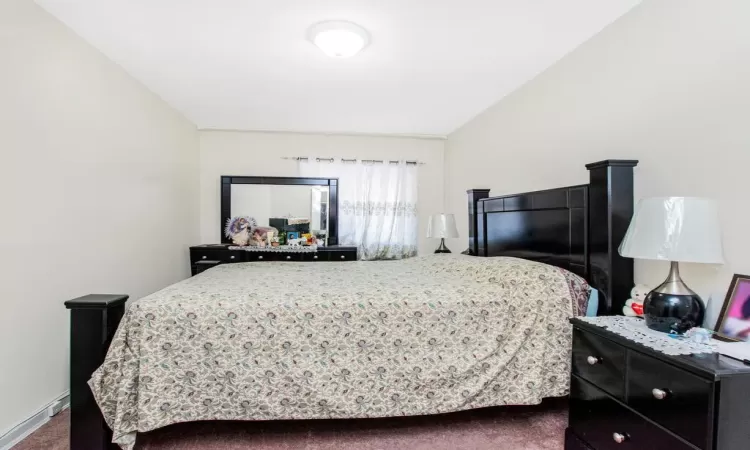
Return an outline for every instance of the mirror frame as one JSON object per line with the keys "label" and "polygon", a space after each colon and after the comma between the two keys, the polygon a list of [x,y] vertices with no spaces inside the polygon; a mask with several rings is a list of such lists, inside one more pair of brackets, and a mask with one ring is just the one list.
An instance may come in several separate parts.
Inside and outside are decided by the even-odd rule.
{"label": "mirror frame", "polygon": [[253,176],[227,176],[225,175],[221,177],[221,192],[220,231],[221,243],[230,244],[231,240],[224,235],[224,229],[227,222],[230,218],[231,211],[231,185],[236,184],[292,185],[305,186],[327,186],[329,191],[328,232],[328,246],[333,246],[338,245],[338,178],[320,178]]}

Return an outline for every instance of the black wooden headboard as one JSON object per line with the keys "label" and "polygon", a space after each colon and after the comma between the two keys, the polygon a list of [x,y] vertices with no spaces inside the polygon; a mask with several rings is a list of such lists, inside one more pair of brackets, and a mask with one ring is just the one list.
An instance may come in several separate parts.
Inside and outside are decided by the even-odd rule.
{"label": "black wooden headboard", "polygon": [[617,249],[623,239],[633,213],[634,202],[633,189],[633,168],[639,162],[634,160],[608,160],[586,165],[590,175],[589,184],[489,198],[489,189],[475,189],[467,191],[469,199],[469,252],[477,256],[511,256],[538,261],[564,268],[583,277],[600,293],[599,314],[619,314],[633,286],[633,260],[619,256]]}

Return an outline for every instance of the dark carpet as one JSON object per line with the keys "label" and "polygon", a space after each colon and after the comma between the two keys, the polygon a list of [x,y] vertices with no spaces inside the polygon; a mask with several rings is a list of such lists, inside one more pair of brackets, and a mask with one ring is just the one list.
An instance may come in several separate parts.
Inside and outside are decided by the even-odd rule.
{"label": "dark carpet", "polygon": [[[135,449],[162,450],[170,449],[193,450],[281,450],[294,449],[317,450],[378,450],[397,449],[420,450],[559,450],[563,449],[564,432],[567,422],[567,406],[563,400],[549,400],[538,406],[523,406],[488,408],[442,415],[383,419],[255,422],[200,422],[174,425],[139,435]],[[68,439],[69,413],[64,411],[12,449],[15,450],[69,450]]]}

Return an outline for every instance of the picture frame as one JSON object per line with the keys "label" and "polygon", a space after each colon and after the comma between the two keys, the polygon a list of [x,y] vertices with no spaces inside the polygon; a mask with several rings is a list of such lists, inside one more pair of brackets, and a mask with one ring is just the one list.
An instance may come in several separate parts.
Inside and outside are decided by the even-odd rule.
{"label": "picture frame", "polygon": [[287,232],[287,241],[293,239],[299,239],[300,237],[300,233],[297,231],[291,231]]}
{"label": "picture frame", "polygon": [[750,275],[735,274],[731,282],[715,327],[715,336],[723,340],[740,341],[750,342]]}

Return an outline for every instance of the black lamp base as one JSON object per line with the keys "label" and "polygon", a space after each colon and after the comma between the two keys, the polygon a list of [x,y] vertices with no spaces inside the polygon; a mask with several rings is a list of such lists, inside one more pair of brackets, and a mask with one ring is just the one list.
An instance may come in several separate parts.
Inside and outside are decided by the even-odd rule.
{"label": "black lamp base", "polygon": [[648,327],[654,330],[667,333],[674,332],[682,334],[691,328],[702,326],[705,315],[705,306],[700,297],[683,283],[680,277],[677,262],[672,262],[669,276],[667,280],[648,294],[644,303],[644,316]]}
{"label": "black lamp base", "polygon": [[444,238],[441,238],[440,246],[436,249],[434,253],[451,253],[451,252],[445,245]]}
{"label": "black lamp base", "polygon": [[646,298],[644,305],[644,314],[647,326],[654,330],[667,333],[674,332],[681,334],[693,327],[700,327],[703,323],[705,315],[705,307],[699,296],[695,295],[670,295],[651,291]]}

